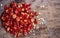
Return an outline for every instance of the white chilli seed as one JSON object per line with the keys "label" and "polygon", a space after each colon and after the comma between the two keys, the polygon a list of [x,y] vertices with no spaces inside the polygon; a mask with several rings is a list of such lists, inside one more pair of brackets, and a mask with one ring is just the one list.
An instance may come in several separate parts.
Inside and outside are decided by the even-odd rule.
{"label": "white chilli seed", "polygon": [[16,18],[16,14],[13,14],[13,18],[15,19]]}

